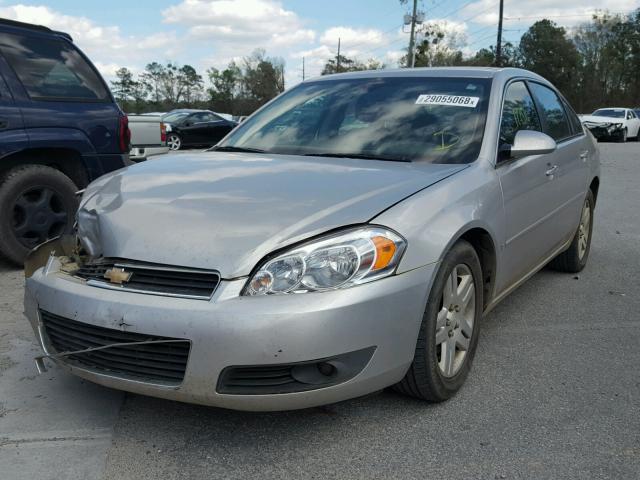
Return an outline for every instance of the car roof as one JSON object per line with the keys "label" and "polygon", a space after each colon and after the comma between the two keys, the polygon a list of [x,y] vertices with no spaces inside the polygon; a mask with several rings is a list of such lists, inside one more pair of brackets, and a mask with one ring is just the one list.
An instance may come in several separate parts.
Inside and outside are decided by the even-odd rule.
{"label": "car roof", "polygon": [[319,81],[341,79],[373,78],[388,77],[427,77],[440,78],[447,77],[470,78],[487,78],[489,79],[499,77],[507,79],[514,77],[527,77],[533,79],[541,80],[547,82],[544,78],[528,70],[515,68],[479,67],[424,67],[422,68],[405,68],[373,70],[342,73],[313,78],[307,81]]}
{"label": "car roof", "polygon": [[0,27],[5,26],[11,27],[11,29],[25,29],[39,32],[40,33],[49,33],[49,34],[61,36],[65,38],[70,41],[73,41],[72,37],[67,33],[50,29],[50,28],[40,25],[32,24],[8,19],[0,18]]}
{"label": "car roof", "polygon": [[199,109],[175,109],[165,114],[166,115],[177,113],[190,113],[205,112],[214,113],[209,110]]}

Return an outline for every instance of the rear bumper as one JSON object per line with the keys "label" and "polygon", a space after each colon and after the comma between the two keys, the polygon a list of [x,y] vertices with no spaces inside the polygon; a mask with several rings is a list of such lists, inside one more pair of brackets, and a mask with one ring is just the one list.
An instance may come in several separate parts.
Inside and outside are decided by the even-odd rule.
{"label": "rear bumper", "polygon": [[165,146],[153,146],[149,147],[143,146],[136,146],[131,149],[130,154],[130,159],[134,162],[138,162],[143,161],[152,156],[157,155],[164,154],[169,152],[169,147]]}
{"label": "rear bumper", "polygon": [[[44,275],[42,268],[26,281],[25,312],[45,352],[53,353],[39,314],[39,309],[81,322],[111,329],[190,340],[191,348],[183,381],[178,385],[166,386],[142,380],[133,380],[61,361],[57,362],[78,376],[106,386],[151,396],[234,409],[260,411],[297,409],[331,403],[367,394],[391,385],[402,379],[412,360],[422,315],[436,265],[430,265],[399,275],[341,291],[295,295],[256,297],[238,296],[246,280],[222,281],[210,301],[166,297],[101,289],[57,272]],[[272,366],[340,356],[369,348],[373,354],[358,373],[341,383],[308,391],[262,395],[219,393],[218,381],[225,368],[233,366]]]}

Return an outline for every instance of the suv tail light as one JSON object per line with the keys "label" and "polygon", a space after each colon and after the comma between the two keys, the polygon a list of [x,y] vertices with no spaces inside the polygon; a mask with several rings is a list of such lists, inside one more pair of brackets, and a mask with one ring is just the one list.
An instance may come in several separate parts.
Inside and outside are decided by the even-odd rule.
{"label": "suv tail light", "polygon": [[161,142],[163,145],[166,144],[166,126],[162,121],[160,124],[160,128]]}
{"label": "suv tail light", "polygon": [[128,124],[128,117],[125,115],[119,117],[119,127],[118,131],[119,139],[119,146],[121,153],[127,153],[130,151],[131,133]]}

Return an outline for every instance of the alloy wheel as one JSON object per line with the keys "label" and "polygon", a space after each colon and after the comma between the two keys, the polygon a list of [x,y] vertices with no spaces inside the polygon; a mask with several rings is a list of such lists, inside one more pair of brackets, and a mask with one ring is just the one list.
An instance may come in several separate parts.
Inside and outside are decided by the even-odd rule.
{"label": "alloy wheel", "polygon": [[181,138],[176,135],[170,135],[167,141],[167,144],[171,150],[176,151],[174,150],[179,150],[181,146]]}
{"label": "alloy wheel", "polygon": [[475,307],[475,284],[472,272],[466,264],[458,264],[452,270],[445,283],[442,295],[442,306],[437,315],[435,342],[438,366],[442,375],[446,377],[452,377],[456,375],[464,363],[470,344],[474,327]]}
{"label": "alloy wheel", "polygon": [[13,207],[13,221],[12,228],[15,236],[21,244],[28,248],[33,248],[49,239],[62,234],[69,220],[69,213],[65,209],[61,195],[49,187],[34,187],[23,192],[16,200]]}
{"label": "alloy wheel", "polygon": [[590,231],[591,215],[591,210],[588,198],[584,204],[581,216],[580,223],[578,231],[578,254],[580,261],[585,256],[588,247]]}

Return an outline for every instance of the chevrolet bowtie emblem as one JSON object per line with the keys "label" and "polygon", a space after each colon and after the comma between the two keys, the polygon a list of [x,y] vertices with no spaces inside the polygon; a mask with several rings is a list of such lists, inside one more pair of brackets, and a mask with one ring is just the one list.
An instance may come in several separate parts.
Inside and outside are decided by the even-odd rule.
{"label": "chevrolet bowtie emblem", "polygon": [[122,268],[114,268],[108,269],[104,274],[104,278],[115,284],[121,284],[129,281],[131,277],[132,273],[126,271]]}

